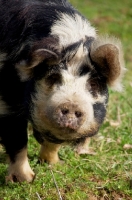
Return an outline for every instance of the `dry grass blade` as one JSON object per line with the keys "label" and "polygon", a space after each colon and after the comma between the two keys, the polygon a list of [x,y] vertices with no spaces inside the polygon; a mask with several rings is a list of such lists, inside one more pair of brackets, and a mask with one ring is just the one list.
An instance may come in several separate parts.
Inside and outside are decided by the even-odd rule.
{"label": "dry grass blade", "polygon": [[123,149],[127,149],[125,150],[129,149],[132,149],[132,145],[130,144],[124,144]]}
{"label": "dry grass blade", "polygon": [[59,200],[63,200],[60,192],[56,181],[52,170],[50,166],[49,168],[52,175],[55,186],[58,193]]}
{"label": "dry grass blade", "polygon": [[42,200],[41,199],[38,193],[36,191],[36,194],[38,198],[38,200]]}

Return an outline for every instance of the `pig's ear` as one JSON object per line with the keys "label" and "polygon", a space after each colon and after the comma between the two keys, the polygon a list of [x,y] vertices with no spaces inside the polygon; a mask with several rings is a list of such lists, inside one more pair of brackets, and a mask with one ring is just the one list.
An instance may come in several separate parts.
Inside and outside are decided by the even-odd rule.
{"label": "pig's ear", "polygon": [[27,58],[22,59],[16,64],[16,68],[20,77],[22,81],[25,81],[31,78],[33,75],[34,68],[38,66],[40,63],[44,62],[49,64],[50,65],[58,63],[60,59],[60,54],[58,50],[57,48],[56,50],[56,46],[58,46],[55,39],[53,38],[45,38],[47,39],[38,42],[34,44],[28,53],[29,54],[25,57]]}
{"label": "pig's ear", "polygon": [[107,84],[115,90],[120,91],[122,90],[122,86],[121,81],[125,71],[123,55],[122,48],[121,44],[119,40],[115,38],[111,38],[106,36],[106,37],[99,38],[95,39],[95,40],[92,44],[90,53],[91,59],[93,63],[99,72],[106,78]]}

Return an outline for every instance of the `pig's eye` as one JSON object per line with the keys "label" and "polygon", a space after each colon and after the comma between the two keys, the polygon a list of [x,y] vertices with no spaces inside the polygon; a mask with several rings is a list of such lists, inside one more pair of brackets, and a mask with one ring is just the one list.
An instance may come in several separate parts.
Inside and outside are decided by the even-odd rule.
{"label": "pig's eye", "polygon": [[55,75],[55,73],[50,75],[46,78],[46,80],[49,86],[54,86],[52,85],[57,84],[61,83],[61,75],[56,73]]}
{"label": "pig's eye", "polygon": [[98,89],[99,86],[97,82],[93,81],[90,81],[90,88],[95,90]]}
{"label": "pig's eye", "polygon": [[81,67],[79,71],[79,75],[82,76],[83,76],[90,72],[90,70],[88,66],[86,65],[85,65]]}
{"label": "pig's eye", "polygon": [[98,81],[93,79],[94,80],[91,80],[88,82],[89,90],[93,95],[96,95],[99,90],[99,85]]}

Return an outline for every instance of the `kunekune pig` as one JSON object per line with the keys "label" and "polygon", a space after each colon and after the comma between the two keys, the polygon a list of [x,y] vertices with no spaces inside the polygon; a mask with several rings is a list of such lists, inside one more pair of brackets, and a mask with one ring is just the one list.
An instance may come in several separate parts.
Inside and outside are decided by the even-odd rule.
{"label": "kunekune pig", "polygon": [[41,145],[40,155],[40,159],[49,163],[55,163],[59,160],[58,155],[58,151],[61,145],[65,143],[75,144],[85,148],[87,144],[87,139],[97,133],[106,115],[106,108],[108,100],[108,92],[107,85],[117,90],[121,90],[121,81],[124,71],[124,64],[121,45],[117,39],[106,36],[102,37],[97,35],[95,29],[91,26],[89,21],[83,16],[65,0],[0,0],[0,142],[4,146],[9,157],[9,171],[6,180],[15,181],[26,181],[31,182],[34,177],[34,173],[30,167],[27,156],[27,125],[29,120],[32,124],[34,135]]}

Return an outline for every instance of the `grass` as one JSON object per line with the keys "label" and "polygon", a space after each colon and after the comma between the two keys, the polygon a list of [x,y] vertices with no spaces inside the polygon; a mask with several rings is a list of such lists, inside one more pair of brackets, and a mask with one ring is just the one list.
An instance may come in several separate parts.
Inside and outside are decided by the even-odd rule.
{"label": "grass", "polygon": [[[31,134],[29,134],[29,160],[32,167],[36,173],[36,178],[32,184],[22,183],[21,184],[17,183],[5,185],[4,177],[5,177],[7,170],[6,159],[2,147],[0,150],[0,200],[45,200],[60,200],[58,199],[69,200],[132,200],[132,149],[125,149],[123,148],[125,144],[132,144],[132,67],[131,65],[132,61],[132,50],[131,46],[132,36],[132,0],[124,0],[120,1],[116,0],[107,1],[101,0],[71,0],[74,6],[80,10],[92,23],[97,28],[99,33],[102,34],[109,33],[110,35],[114,35],[120,38],[123,44],[125,61],[128,70],[124,79],[124,91],[120,93],[110,91],[110,97],[108,111],[106,119],[97,136],[93,137],[90,145],[97,154],[93,156],[87,155],[79,156],[75,154],[72,148],[68,146],[62,147],[59,153],[64,162],[63,164],[57,164],[51,168],[46,164],[41,165],[37,163],[37,157],[39,150],[39,146]],[[60,192],[60,196],[57,190],[55,180]]]}

